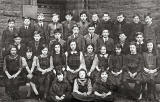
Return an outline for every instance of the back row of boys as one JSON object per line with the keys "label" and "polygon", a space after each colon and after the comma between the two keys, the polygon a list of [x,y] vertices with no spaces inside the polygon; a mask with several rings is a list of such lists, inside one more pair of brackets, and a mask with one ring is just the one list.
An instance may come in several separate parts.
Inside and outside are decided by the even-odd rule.
{"label": "back row of boys", "polygon": [[[26,46],[31,46],[33,49],[34,54],[36,55],[40,54],[41,47],[42,47],[44,43],[49,45],[50,49],[54,43],[58,41],[64,48],[64,50],[67,50],[68,46],[67,46],[69,42],[73,39],[77,42],[79,50],[84,51],[86,45],[91,43],[94,44],[95,48],[97,49],[102,45],[106,45],[107,51],[109,53],[111,53],[114,49],[114,44],[119,42],[122,46],[122,53],[127,54],[129,50],[128,49],[128,42],[136,40],[140,48],[143,48],[145,40],[150,39],[152,39],[157,46],[160,47],[160,33],[159,35],[160,30],[158,29],[158,25],[152,22],[152,18],[151,14],[149,14],[145,15],[145,24],[142,23],[138,14],[133,15],[133,22],[129,23],[126,22],[126,18],[124,14],[120,13],[117,17],[116,21],[112,21],[110,17],[109,13],[104,13],[102,19],[101,21],[97,13],[95,13],[92,16],[91,22],[88,21],[88,17],[86,12],[84,12],[84,11],[80,13],[80,21],[78,22],[73,21],[73,14],[70,12],[68,12],[65,17],[67,19],[61,23],[59,23],[59,15],[55,13],[52,17],[52,23],[47,24],[44,22],[44,18],[45,20],[44,14],[40,13],[37,18],[37,23],[33,24],[31,24],[30,18],[24,18],[23,24],[18,31],[15,27],[15,20],[11,19],[8,20],[8,27],[3,31],[2,38],[3,55],[5,56],[8,52],[10,47],[8,47],[12,44],[16,45],[18,49],[18,53],[22,56],[23,56]],[[139,51],[140,53],[143,51]]]}

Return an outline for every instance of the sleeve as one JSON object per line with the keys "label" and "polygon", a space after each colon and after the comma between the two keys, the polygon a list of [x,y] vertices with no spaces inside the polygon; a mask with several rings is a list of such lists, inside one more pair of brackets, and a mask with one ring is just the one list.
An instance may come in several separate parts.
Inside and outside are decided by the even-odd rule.
{"label": "sleeve", "polygon": [[101,87],[97,81],[98,81],[97,79],[93,86],[93,91],[95,91],[99,92],[99,88]]}
{"label": "sleeve", "polygon": [[71,92],[71,88],[72,89],[70,84],[68,83],[70,82],[66,82],[67,87],[65,93],[66,96],[69,96]]}
{"label": "sleeve", "polygon": [[22,70],[22,57],[20,57],[19,62],[19,70]]}
{"label": "sleeve", "polygon": [[88,92],[86,92],[90,95],[92,92],[92,86],[90,78],[88,81]]}
{"label": "sleeve", "polygon": [[6,59],[7,55],[4,59],[3,68],[4,71],[7,71],[6,64]]}
{"label": "sleeve", "polygon": [[24,67],[28,66],[26,61],[24,57],[22,57],[22,67]]}
{"label": "sleeve", "polygon": [[90,71],[91,72],[93,72],[95,69],[97,65],[98,67],[98,60],[99,62],[98,58],[97,54],[96,54],[93,61]]}
{"label": "sleeve", "polygon": [[78,89],[79,87],[77,82],[77,78],[76,80],[75,78],[73,88],[73,92],[79,93]]}
{"label": "sleeve", "polygon": [[5,30],[4,30],[2,34],[2,48],[6,47],[5,46],[6,35]]}
{"label": "sleeve", "polygon": [[156,67],[159,72],[160,69],[160,57],[158,56],[157,55],[156,62]]}
{"label": "sleeve", "polygon": [[85,46],[85,40],[83,36],[81,39],[81,51],[84,51],[85,49],[84,50]]}
{"label": "sleeve", "polygon": [[86,71],[86,67],[84,57],[82,52],[80,52],[80,68],[85,69]]}
{"label": "sleeve", "polygon": [[52,83],[52,85],[49,91],[51,99],[54,100],[56,100],[55,95],[56,97],[56,92],[55,94],[56,90],[55,91],[56,87],[55,89],[55,83]]}

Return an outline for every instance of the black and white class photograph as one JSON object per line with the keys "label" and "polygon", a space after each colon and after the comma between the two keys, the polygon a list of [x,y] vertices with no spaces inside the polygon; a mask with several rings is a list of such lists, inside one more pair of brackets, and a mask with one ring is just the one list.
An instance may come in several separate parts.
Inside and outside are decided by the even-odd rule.
{"label": "black and white class photograph", "polygon": [[0,0],[0,102],[160,102],[160,0]]}

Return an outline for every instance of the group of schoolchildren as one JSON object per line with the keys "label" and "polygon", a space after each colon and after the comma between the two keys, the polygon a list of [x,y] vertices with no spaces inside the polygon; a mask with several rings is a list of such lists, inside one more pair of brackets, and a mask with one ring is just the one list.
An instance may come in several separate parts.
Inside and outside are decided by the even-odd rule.
{"label": "group of schoolchildren", "polygon": [[18,90],[21,82],[25,82],[25,85],[29,87],[27,97],[37,98],[39,100],[45,100],[48,102],[71,102],[69,101],[78,102],[114,102],[116,97],[124,97],[139,101],[144,99],[151,100],[151,102],[159,101],[157,86],[160,82],[160,74],[159,70],[160,64],[159,54],[160,42],[160,33],[157,25],[152,22],[152,16],[149,14],[145,15],[144,19],[144,23],[142,23],[138,14],[133,15],[133,22],[128,23],[124,14],[119,13],[115,21],[111,20],[109,13],[104,13],[101,20],[97,13],[93,13],[90,22],[88,20],[88,15],[84,10],[80,14],[80,21],[76,23],[73,19],[73,14],[69,11],[65,17],[66,21],[59,23],[59,15],[55,13],[52,17],[52,23],[46,24],[44,14],[40,13],[37,18],[36,22],[32,23],[30,18],[24,18],[23,25],[17,30],[15,26],[15,20],[11,19],[8,20],[8,27],[3,31],[2,38],[2,53],[4,60],[3,68],[6,76],[6,80],[5,84],[6,88],[6,94],[14,100],[20,97]]}

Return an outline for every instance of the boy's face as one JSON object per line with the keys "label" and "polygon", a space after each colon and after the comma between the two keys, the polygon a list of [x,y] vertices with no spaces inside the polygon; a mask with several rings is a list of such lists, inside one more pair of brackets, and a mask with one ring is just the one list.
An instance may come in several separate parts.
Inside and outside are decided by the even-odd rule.
{"label": "boy's face", "polygon": [[20,37],[16,37],[15,39],[14,37],[14,40],[16,44],[20,44],[22,39]]}
{"label": "boy's face", "polygon": [[60,39],[61,37],[61,33],[58,32],[53,35],[55,35],[55,39]]}
{"label": "boy's face", "polygon": [[105,39],[106,38],[109,36],[109,31],[107,30],[103,30],[102,35]]}
{"label": "boy's face", "polygon": [[55,52],[60,52],[60,45],[55,45]]}
{"label": "boy's face", "polygon": [[106,47],[102,46],[100,51],[102,55],[103,54],[106,54]]}
{"label": "boy's face", "polygon": [[135,53],[136,51],[136,46],[134,45],[130,45],[130,51],[131,53]]}
{"label": "boy's face", "polygon": [[16,55],[17,51],[17,49],[15,48],[11,48],[10,52],[11,54],[12,55]]}
{"label": "boy's face", "polygon": [[97,14],[93,14],[92,17],[92,21],[96,21],[94,22],[98,21],[99,18]]}
{"label": "boy's face", "polygon": [[87,15],[86,14],[82,14],[80,17],[80,18],[82,21],[86,21],[87,19]]}
{"label": "boy's face", "polygon": [[104,21],[108,21],[110,18],[111,17],[107,14],[104,14],[102,18]]}
{"label": "boy's face", "polygon": [[47,55],[48,53],[48,48],[44,48],[43,50],[42,48],[42,54]]}
{"label": "boy's face", "polygon": [[72,15],[67,14],[65,17],[65,18],[67,21],[71,21],[73,17],[72,16]]}
{"label": "boy's face", "polygon": [[76,49],[76,42],[71,42],[70,45],[71,49],[74,50]]}
{"label": "boy's face", "polygon": [[121,48],[115,48],[116,52],[116,54],[120,54],[121,52]]}
{"label": "boy's face", "polygon": [[57,74],[57,78],[59,82],[62,82],[64,77],[63,74],[59,74],[58,76]]}
{"label": "boy's face", "polygon": [[117,15],[117,21],[119,22],[123,22],[124,18],[124,16],[123,15],[119,15],[118,17]]}
{"label": "boy's face", "polygon": [[83,79],[87,76],[86,75],[85,71],[80,71],[79,74],[79,78]]}
{"label": "boy's face", "polygon": [[135,16],[133,19],[134,24],[135,23],[139,23],[140,21],[140,20],[139,16]]}
{"label": "boy's face", "polygon": [[89,27],[88,30],[89,33],[93,34],[95,32],[95,28],[93,27]]}
{"label": "boy's face", "polygon": [[93,48],[90,44],[87,48],[87,52],[90,53],[94,52],[93,51]]}
{"label": "boy's face", "polygon": [[9,22],[8,25],[8,27],[13,28],[15,25],[15,23],[13,22]]}
{"label": "boy's face", "polygon": [[56,23],[59,21],[59,16],[58,15],[54,15],[52,18],[52,21]]}
{"label": "boy's face", "polygon": [[107,80],[108,76],[109,75],[105,72],[102,72],[101,74],[101,78],[105,80]]}
{"label": "boy's face", "polygon": [[120,34],[119,37],[120,41],[125,41],[127,37],[126,36],[125,34]]}
{"label": "boy's face", "polygon": [[150,51],[152,51],[153,47],[153,43],[149,42],[151,43],[147,43],[147,49]]}
{"label": "boy's face", "polygon": [[150,16],[146,16],[145,21],[148,25],[150,22],[152,22],[152,18]]}
{"label": "boy's face", "polygon": [[138,42],[142,42],[144,38],[143,39],[143,35],[137,35],[136,39]]}
{"label": "boy's face", "polygon": [[45,17],[41,15],[37,15],[39,16],[37,17],[38,21],[42,21],[46,18]]}
{"label": "boy's face", "polygon": [[29,26],[31,22],[30,23],[30,19],[25,19],[24,21],[24,25],[27,26]]}
{"label": "boy's face", "polygon": [[35,41],[39,41],[41,38],[40,34],[38,34],[34,35],[34,37]]}
{"label": "boy's face", "polygon": [[72,30],[73,32],[73,34],[78,34],[79,32],[79,28],[78,27],[74,27]]}
{"label": "boy's face", "polygon": [[33,53],[31,52],[26,52],[26,56],[29,58],[31,58]]}

